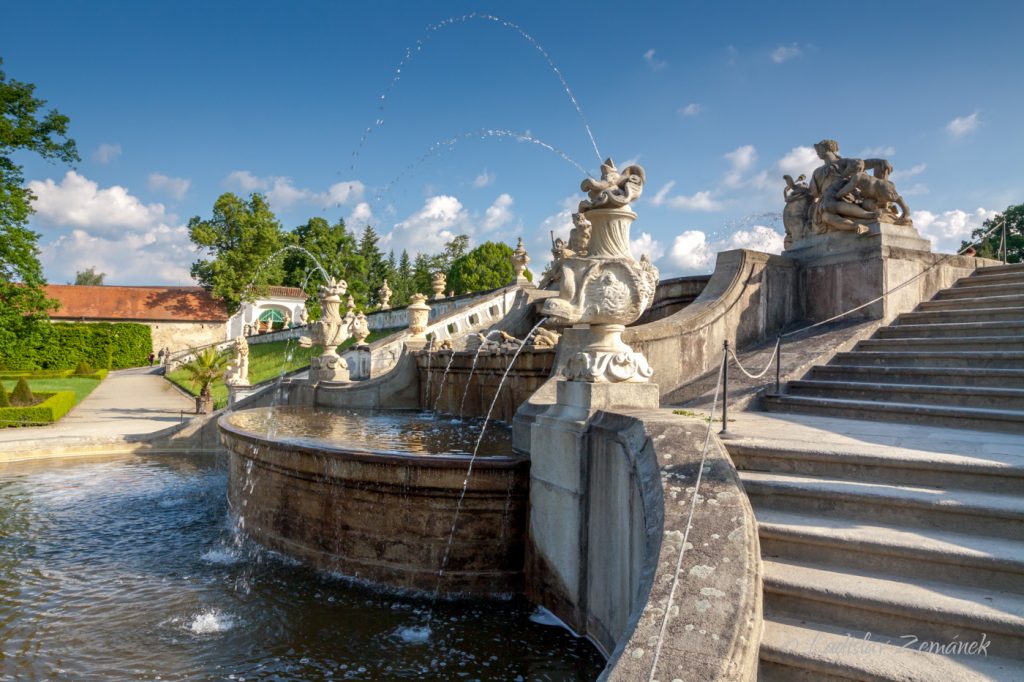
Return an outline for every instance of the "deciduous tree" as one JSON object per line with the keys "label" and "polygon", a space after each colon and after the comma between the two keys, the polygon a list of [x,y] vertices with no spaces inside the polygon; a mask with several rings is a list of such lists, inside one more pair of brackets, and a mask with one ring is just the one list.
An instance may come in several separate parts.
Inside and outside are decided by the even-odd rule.
{"label": "deciduous tree", "polygon": [[[1006,226],[1006,251],[1008,263],[1019,263],[1024,262],[1024,204],[1010,205],[1005,211],[984,222],[981,227],[973,231],[971,236],[976,239],[984,235],[993,228],[998,227],[980,243],[976,249],[979,256],[996,259],[1002,259],[1002,237],[1003,233],[1002,224],[1005,219]],[[964,242],[961,248],[966,247],[969,242]]]}

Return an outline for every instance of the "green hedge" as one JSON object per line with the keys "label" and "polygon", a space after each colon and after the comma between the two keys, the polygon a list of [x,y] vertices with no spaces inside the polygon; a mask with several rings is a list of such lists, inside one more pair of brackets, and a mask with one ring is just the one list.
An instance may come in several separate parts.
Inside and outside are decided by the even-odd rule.
{"label": "green hedge", "polygon": [[71,391],[60,391],[52,393],[36,392],[36,398],[44,398],[42,402],[30,407],[12,407],[0,408],[0,428],[24,425],[54,423],[66,414],[76,403],[75,393]]}
{"label": "green hedge", "polygon": [[0,370],[73,370],[83,361],[96,368],[117,369],[146,365],[152,349],[151,329],[146,325],[138,323],[57,323],[41,321],[27,326],[21,338],[4,347],[0,347]]}
{"label": "green hedge", "polygon": [[74,370],[33,370],[11,371],[0,371],[0,380],[18,379],[24,377],[29,380],[36,379],[65,378],[70,378],[97,379],[102,380],[106,378],[110,370],[104,369],[100,369],[90,374],[80,375],[74,373]]}

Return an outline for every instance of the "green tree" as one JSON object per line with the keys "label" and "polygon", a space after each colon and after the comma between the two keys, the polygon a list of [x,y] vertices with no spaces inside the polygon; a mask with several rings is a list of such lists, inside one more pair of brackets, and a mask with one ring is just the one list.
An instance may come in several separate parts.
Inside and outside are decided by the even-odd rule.
{"label": "green tree", "polygon": [[435,269],[433,265],[433,259],[424,253],[419,253],[413,261],[413,270],[410,282],[410,296],[414,293],[421,293],[431,297],[432,295],[432,275]]}
{"label": "green tree", "polygon": [[286,285],[304,288],[309,298],[307,305],[311,319],[319,318],[319,303],[316,297],[319,286],[325,282],[323,274],[315,263],[320,263],[330,277],[351,282],[353,277],[359,277],[362,270],[361,259],[357,252],[357,241],[341,219],[332,225],[324,218],[316,217],[297,227],[287,235],[286,243],[306,249],[312,257],[300,251],[290,250],[286,252],[283,268],[285,272],[283,281]]}
{"label": "green tree", "polygon": [[[1010,205],[1005,211],[984,222],[981,227],[973,231],[971,236],[976,240],[994,227],[1000,226],[981,242],[976,249],[978,256],[996,259],[1002,259],[1002,222],[1006,221],[1006,250],[1008,263],[1019,263],[1024,262],[1024,204]],[[966,241],[961,244],[961,250],[970,244]]]}
{"label": "green tree", "polygon": [[213,257],[197,261],[192,265],[191,274],[199,283],[226,302],[229,313],[234,313],[242,301],[254,299],[268,284],[281,284],[284,274],[281,258],[270,258],[284,246],[284,232],[262,194],[254,193],[246,201],[231,193],[224,193],[214,203],[212,218],[205,220],[197,216],[190,220],[188,226],[191,240],[201,250]]}
{"label": "green tree", "polygon": [[401,306],[407,304],[413,291],[413,276],[414,274],[412,262],[406,250],[403,250],[399,259],[392,285],[393,295],[391,302],[391,306]]}
{"label": "green tree", "polygon": [[230,358],[227,353],[219,352],[212,347],[208,347],[202,351],[196,354],[193,360],[181,367],[187,374],[190,385],[199,392],[196,397],[196,414],[207,414],[212,408],[212,384],[223,376]]}
{"label": "green tree", "polygon": [[57,307],[57,303],[46,296],[43,288],[45,281],[39,259],[38,234],[28,228],[29,215],[33,212],[31,202],[35,197],[25,188],[22,167],[11,158],[15,152],[33,152],[44,159],[72,164],[79,160],[75,142],[67,136],[69,119],[55,110],[43,112],[46,102],[34,96],[35,85],[7,79],[6,74],[0,69],[0,348],[5,347],[27,333],[24,327]]}
{"label": "green tree", "polygon": [[94,266],[92,266],[82,271],[76,271],[76,275],[74,284],[79,285],[96,286],[103,285],[106,273],[97,273]]}
{"label": "green tree", "polygon": [[[503,243],[485,242],[460,258],[452,264],[448,278],[448,286],[458,294],[493,289],[507,285],[512,281],[514,272],[511,262],[512,248]],[[532,275],[527,269],[526,275],[532,282]]]}
{"label": "green tree", "polygon": [[364,279],[360,283],[365,284],[365,305],[369,307],[375,307],[379,305],[377,290],[379,289],[388,273],[387,262],[377,245],[380,238],[372,227],[367,225],[364,229],[360,239],[358,251],[363,260],[365,270]]}

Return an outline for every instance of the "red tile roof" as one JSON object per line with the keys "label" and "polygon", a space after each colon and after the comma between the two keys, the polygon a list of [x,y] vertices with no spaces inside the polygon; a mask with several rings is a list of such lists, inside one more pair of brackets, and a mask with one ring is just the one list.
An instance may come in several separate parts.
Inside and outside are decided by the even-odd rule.
{"label": "red tile roof", "polygon": [[302,289],[297,287],[275,286],[266,286],[266,292],[268,296],[275,297],[296,298],[305,300],[307,298],[307,294]]}
{"label": "red tile roof", "polygon": [[118,320],[135,321],[225,322],[229,318],[224,302],[211,296],[209,292],[200,287],[110,286],[46,285],[47,296],[59,300],[62,308],[49,314],[52,319]]}

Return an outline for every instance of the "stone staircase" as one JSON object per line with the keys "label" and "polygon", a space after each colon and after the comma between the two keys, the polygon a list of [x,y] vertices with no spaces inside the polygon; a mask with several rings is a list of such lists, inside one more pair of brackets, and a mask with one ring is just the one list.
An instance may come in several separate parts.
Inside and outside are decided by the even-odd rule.
{"label": "stone staircase", "polygon": [[937,294],[933,300],[921,303],[914,312],[901,315],[893,324],[880,329],[873,338],[859,342],[852,352],[838,353],[828,365],[815,367],[804,380],[788,382],[784,394],[763,396],[762,404],[766,410],[866,419],[947,425],[953,422],[963,428],[1024,433],[1024,264],[983,268]]}
{"label": "stone staircase", "polygon": [[[1024,490],[1024,437],[1001,433],[988,450],[1003,450],[1003,454],[971,454],[973,432],[958,432],[963,441],[959,454],[873,444],[866,438],[856,446],[839,447],[813,441],[827,426],[814,425],[803,440],[767,439],[750,435],[725,442],[753,506],[758,523],[764,570],[764,632],[760,653],[761,681],[894,680],[1024,680]],[[795,432],[801,424],[785,422],[777,428],[784,433]],[[976,452],[982,453],[985,434],[979,432]]]}

